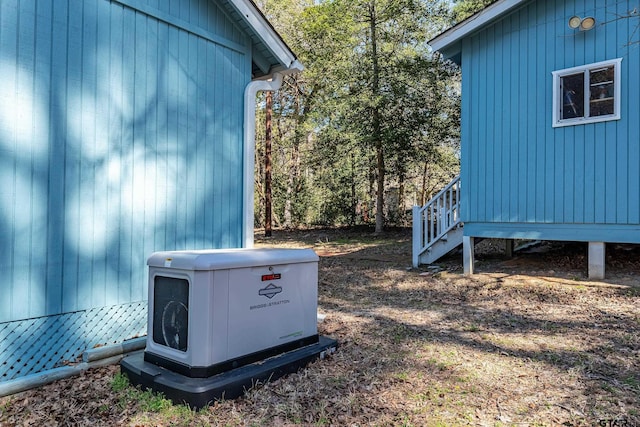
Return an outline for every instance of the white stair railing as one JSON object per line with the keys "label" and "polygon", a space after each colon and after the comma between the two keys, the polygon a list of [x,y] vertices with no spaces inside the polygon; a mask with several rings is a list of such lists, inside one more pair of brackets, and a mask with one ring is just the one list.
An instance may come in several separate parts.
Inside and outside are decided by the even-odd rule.
{"label": "white stair railing", "polygon": [[442,239],[446,239],[447,233],[461,225],[460,216],[460,176],[457,176],[443,189],[430,200],[425,206],[413,206],[413,264],[416,268],[420,261],[420,255],[426,252],[435,244]]}

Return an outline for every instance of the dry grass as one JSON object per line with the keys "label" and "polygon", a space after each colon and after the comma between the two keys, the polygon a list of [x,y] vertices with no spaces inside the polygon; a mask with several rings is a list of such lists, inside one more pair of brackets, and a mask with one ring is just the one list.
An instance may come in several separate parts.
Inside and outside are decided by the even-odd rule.
{"label": "dry grass", "polygon": [[570,245],[548,253],[522,254],[509,261],[492,251],[492,242],[482,242],[487,255],[478,255],[478,275],[462,277],[459,257],[448,258],[435,270],[411,270],[410,265],[410,231],[399,230],[378,238],[369,233],[319,230],[276,234],[275,238],[257,241],[259,245],[313,247],[320,256],[319,308],[327,317],[319,327],[321,333],[339,339],[339,352],[293,375],[257,387],[235,401],[219,401],[197,414],[161,401],[151,404],[132,389],[113,385],[117,367],[109,367],[0,400],[0,423],[34,425],[337,425],[449,426],[460,425],[598,425],[612,419],[620,425],[640,425],[640,270],[638,250],[609,250],[608,280],[601,282],[585,281],[584,246]]}

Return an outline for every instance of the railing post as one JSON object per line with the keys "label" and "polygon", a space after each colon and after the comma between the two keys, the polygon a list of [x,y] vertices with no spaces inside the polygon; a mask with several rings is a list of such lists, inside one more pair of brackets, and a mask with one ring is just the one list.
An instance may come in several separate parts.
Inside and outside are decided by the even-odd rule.
{"label": "railing post", "polygon": [[434,238],[436,234],[436,226],[435,215],[434,204],[431,204],[428,215],[429,226],[428,224],[429,230],[428,237],[425,242],[426,245],[430,245]]}
{"label": "railing post", "polygon": [[461,188],[461,182],[459,178],[458,180],[455,187],[456,187],[456,207],[457,205],[456,212],[456,221],[460,221],[460,208]]}
{"label": "railing post", "polygon": [[417,268],[419,264],[419,259],[420,253],[422,246],[422,236],[423,232],[422,227],[423,222],[422,217],[419,206],[413,206],[412,211],[412,225],[413,229],[412,244],[412,263],[414,268]]}
{"label": "railing post", "polygon": [[454,210],[453,199],[453,193],[455,186],[453,186],[449,189],[448,194],[448,226],[449,226],[453,223],[454,219],[454,213],[453,215]]}

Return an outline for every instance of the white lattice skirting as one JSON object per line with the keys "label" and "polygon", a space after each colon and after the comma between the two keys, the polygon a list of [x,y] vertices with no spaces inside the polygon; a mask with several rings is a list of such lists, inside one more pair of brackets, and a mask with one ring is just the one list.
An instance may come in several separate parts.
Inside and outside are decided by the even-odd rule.
{"label": "white lattice skirting", "polygon": [[52,316],[43,317],[12,322],[0,323],[0,382],[6,381],[55,368],[79,361],[84,351],[101,346],[121,343],[125,340],[145,335],[147,331],[147,301],[141,301],[122,305],[98,308]]}

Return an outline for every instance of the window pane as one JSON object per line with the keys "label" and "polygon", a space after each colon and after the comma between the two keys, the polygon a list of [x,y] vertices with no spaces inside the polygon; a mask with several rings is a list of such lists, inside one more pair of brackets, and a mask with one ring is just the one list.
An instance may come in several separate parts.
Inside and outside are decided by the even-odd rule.
{"label": "window pane", "polygon": [[590,71],[590,107],[589,116],[592,117],[604,115],[610,115],[614,114],[614,66],[603,68]]}
{"label": "window pane", "polygon": [[561,77],[562,96],[561,119],[569,119],[579,117],[584,117],[584,73],[580,73]]}

